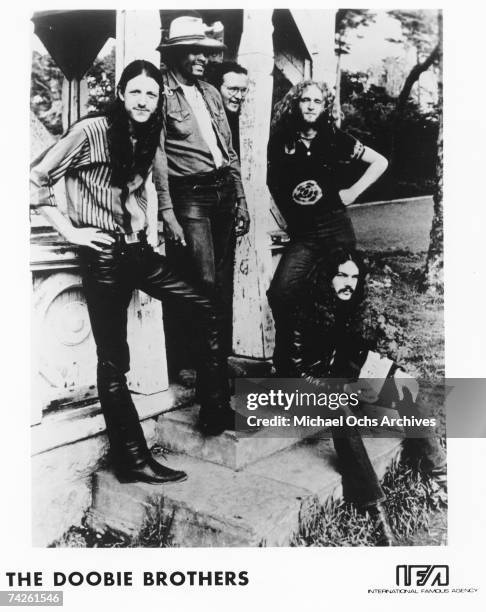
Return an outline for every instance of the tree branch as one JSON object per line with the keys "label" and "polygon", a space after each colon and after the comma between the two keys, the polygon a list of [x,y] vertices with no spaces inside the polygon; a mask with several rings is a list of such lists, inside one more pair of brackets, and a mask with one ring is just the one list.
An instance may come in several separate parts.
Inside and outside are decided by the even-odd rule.
{"label": "tree branch", "polygon": [[438,44],[424,61],[415,65],[411,70],[406,79],[398,98],[396,108],[397,114],[399,117],[409,97],[414,84],[419,79],[420,75],[428,69],[439,57],[440,45]]}

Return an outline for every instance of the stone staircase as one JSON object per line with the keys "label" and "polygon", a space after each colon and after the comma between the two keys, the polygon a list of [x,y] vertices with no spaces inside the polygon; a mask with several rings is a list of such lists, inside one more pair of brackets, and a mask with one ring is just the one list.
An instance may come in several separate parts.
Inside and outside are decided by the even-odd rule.
{"label": "stone staircase", "polygon": [[[156,427],[158,443],[169,451],[167,465],[187,471],[188,481],[168,485],[122,484],[108,471],[98,471],[93,478],[93,501],[88,517],[89,526],[99,531],[112,530],[136,537],[149,515],[158,516],[168,527],[171,545],[186,547],[273,546],[287,546],[303,521],[310,517],[316,503],[324,504],[329,498],[338,498],[342,495],[341,480],[336,468],[332,441],[319,435],[322,430],[297,430],[290,436],[279,436],[275,429],[263,429],[245,437],[229,431],[215,438],[204,438],[195,428],[198,408],[193,406],[161,415],[157,418]],[[400,451],[400,439],[396,438],[365,438],[365,443],[376,471],[381,478],[387,467]]]}

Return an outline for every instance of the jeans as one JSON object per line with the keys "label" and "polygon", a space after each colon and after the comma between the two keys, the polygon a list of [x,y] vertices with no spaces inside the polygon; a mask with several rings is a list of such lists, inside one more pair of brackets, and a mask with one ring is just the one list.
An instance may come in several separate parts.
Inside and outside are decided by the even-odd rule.
{"label": "jeans", "polygon": [[318,261],[334,249],[339,247],[343,248],[354,249],[356,245],[355,235],[349,218],[344,210],[338,210],[329,214],[329,221],[327,225],[320,227],[313,233],[293,236],[279,262],[267,294],[275,325],[275,342],[273,362],[278,377],[291,377],[292,368],[289,358],[293,324],[293,313],[301,302],[305,293],[309,274]]}
{"label": "jeans", "polygon": [[[346,424],[346,417],[353,414],[348,407],[340,407],[334,416],[342,415],[344,419],[344,425],[340,427],[332,427],[331,431],[342,477],[343,496],[346,501],[351,502],[363,508],[384,501],[385,496],[368,454],[358,427]],[[444,472],[446,468],[446,454],[436,433],[426,426],[419,431],[416,427],[409,430],[405,427],[405,438],[403,442],[403,448],[405,457],[420,467],[423,473],[431,475],[438,471]],[[385,382],[377,403],[382,406],[395,406],[400,416],[421,418],[430,416],[421,404],[420,394],[415,402],[406,387],[401,401],[393,377],[388,377]],[[410,437],[416,436],[420,433],[421,437]]]}
{"label": "jeans", "polygon": [[133,290],[138,288],[158,300],[170,296],[189,307],[198,323],[199,331],[194,340],[198,348],[197,373],[201,407],[209,411],[224,409],[228,406],[229,394],[226,362],[221,346],[221,323],[212,301],[203,295],[201,291],[181,278],[168,263],[166,258],[158,254],[146,243],[123,245],[118,242],[100,252],[87,248],[80,249],[80,259],[87,304],[98,357],[97,379],[99,398],[105,419],[112,452],[118,461],[123,461],[129,445],[146,448],[146,443],[134,404],[127,386],[125,374],[129,369],[129,348],[127,342],[127,311]]}
{"label": "jeans", "polygon": [[[187,246],[174,245],[170,240],[166,240],[166,253],[170,262],[180,274],[196,283],[212,299],[221,321],[222,329],[222,348],[226,357],[230,354],[232,346],[232,317],[233,273],[235,240],[235,215],[236,195],[231,177],[223,172],[221,177],[203,184],[199,183],[196,177],[187,182],[171,182],[171,196],[176,217],[183,229]],[[164,310],[164,323],[166,336],[167,350],[171,358],[171,370],[175,373],[185,367],[191,367],[194,359],[189,342],[191,335],[183,332],[194,328],[186,313],[170,300]]]}

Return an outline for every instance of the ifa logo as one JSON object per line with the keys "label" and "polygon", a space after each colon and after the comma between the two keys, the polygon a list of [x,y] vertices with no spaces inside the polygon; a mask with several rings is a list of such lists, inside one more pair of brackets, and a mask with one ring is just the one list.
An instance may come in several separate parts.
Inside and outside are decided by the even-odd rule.
{"label": "ifa logo", "polygon": [[396,584],[399,586],[416,586],[420,587],[427,586],[449,586],[449,565],[398,565],[396,568]]}

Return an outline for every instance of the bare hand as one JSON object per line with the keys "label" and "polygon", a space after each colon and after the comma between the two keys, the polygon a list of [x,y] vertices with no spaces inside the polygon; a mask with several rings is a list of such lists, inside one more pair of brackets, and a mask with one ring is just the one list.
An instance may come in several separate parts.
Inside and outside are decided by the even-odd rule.
{"label": "bare hand", "polygon": [[158,248],[159,244],[159,237],[157,228],[150,228],[147,232],[147,241],[148,245],[152,247],[154,250]]}
{"label": "bare hand", "polygon": [[378,401],[379,397],[378,393],[373,389],[369,382],[363,379],[358,379],[357,381],[345,384],[344,389],[345,393],[356,393],[358,396],[358,398],[361,402],[369,404],[375,403]]}
{"label": "bare hand", "polygon": [[99,229],[93,227],[77,228],[73,227],[65,237],[71,243],[91,248],[97,251],[104,251],[103,247],[112,245],[115,241],[113,237]]}
{"label": "bare hand", "polygon": [[236,210],[235,221],[235,230],[236,236],[241,236],[246,234],[249,230],[250,222],[250,217],[246,205],[247,204],[241,201]]}
{"label": "bare hand", "polygon": [[187,246],[186,245],[183,229],[177,220],[173,210],[169,210],[162,213],[164,228],[167,239],[175,243],[183,246]]}
{"label": "bare hand", "polygon": [[357,196],[353,190],[351,189],[343,189],[339,191],[339,196],[341,199],[342,203],[346,206],[350,205],[351,204],[356,200]]}

